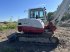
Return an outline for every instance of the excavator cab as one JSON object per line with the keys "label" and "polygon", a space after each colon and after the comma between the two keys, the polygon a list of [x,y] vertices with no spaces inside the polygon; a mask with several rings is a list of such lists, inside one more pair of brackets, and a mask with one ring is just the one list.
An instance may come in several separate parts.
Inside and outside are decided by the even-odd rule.
{"label": "excavator cab", "polygon": [[46,20],[46,9],[44,8],[37,8],[33,9],[29,9],[29,18],[40,19],[44,21]]}

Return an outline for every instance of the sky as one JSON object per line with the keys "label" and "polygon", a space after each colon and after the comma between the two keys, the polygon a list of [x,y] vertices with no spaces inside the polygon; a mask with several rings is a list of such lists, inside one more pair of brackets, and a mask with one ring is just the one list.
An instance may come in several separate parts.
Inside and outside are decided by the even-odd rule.
{"label": "sky", "polygon": [[0,0],[0,21],[9,21],[11,18],[13,21],[16,20],[23,18],[28,18],[27,13],[28,15],[28,9],[42,7],[46,7],[47,11],[48,12],[52,12],[56,10],[58,6],[58,4],[59,6],[62,1],[63,0],[61,0]]}

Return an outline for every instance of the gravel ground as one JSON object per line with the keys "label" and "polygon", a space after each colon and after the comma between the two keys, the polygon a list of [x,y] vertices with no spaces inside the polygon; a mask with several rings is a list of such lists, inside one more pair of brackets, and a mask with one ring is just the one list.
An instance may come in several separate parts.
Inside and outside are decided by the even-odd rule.
{"label": "gravel ground", "polygon": [[[8,30],[1,32],[0,30],[0,52],[11,52],[13,51],[6,51],[8,50],[9,50],[9,48],[13,49],[14,51],[15,52],[35,52],[33,51],[38,52],[70,52],[70,27],[59,27],[55,32],[54,36],[58,37],[58,38],[60,42],[58,46],[54,46],[48,45],[50,46],[44,45],[46,46],[40,46],[32,44],[20,42],[10,43],[8,43],[7,39],[8,41],[7,36],[15,32],[17,31],[15,30]],[[7,50],[6,49],[4,48],[7,48]],[[5,50],[5,51],[4,51],[4,50]]]}

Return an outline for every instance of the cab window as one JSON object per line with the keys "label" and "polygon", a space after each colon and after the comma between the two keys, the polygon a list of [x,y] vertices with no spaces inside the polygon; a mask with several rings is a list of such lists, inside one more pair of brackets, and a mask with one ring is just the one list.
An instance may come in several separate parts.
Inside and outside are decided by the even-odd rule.
{"label": "cab window", "polygon": [[44,14],[43,15],[43,11],[40,11],[40,18],[43,18]]}

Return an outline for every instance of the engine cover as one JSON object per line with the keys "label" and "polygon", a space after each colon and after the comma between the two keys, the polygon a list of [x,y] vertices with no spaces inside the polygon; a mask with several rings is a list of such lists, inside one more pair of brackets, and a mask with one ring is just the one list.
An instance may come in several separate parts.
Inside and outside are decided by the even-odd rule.
{"label": "engine cover", "polygon": [[18,30],[19,32],[23,31],[21,32],[32,33],[40,33],[44,32],[44,26],[45,26],[42,20],[38,19],[19,19],[18,22]]}

